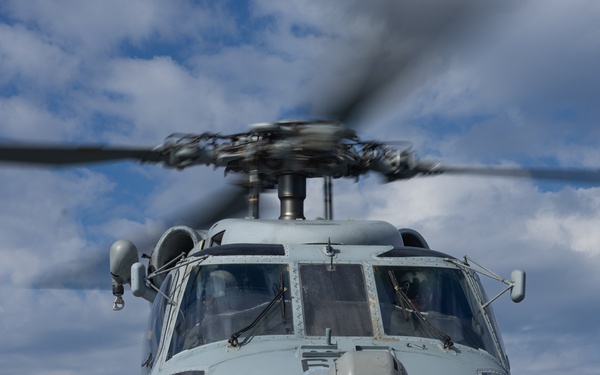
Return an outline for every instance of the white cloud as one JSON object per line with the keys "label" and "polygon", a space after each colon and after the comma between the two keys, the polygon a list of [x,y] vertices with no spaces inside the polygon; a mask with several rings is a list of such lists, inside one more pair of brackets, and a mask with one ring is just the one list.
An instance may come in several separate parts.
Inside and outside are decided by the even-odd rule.
{"label": "white cloud", "polygon": [[600,236],[597,229],[600,222],[599,207],[600,195],[597,188],[581,189],[574,192],[566,190],[555,194],[553,199],[543,208],[538,211],[526,224],[526,235],[536,241],[542,246],[548,247],[555,246],[569,247],[573,250],[596,255],[600,254]]}
{"label": "white cloud", "polygon": [[[505,337],[506,344],[514,349],[511,359],[511,367],[515,369],[514,373],[540,373],[552,375],[562,374],[576,370],[577,374],[598,374],[598,356],[594,346],[574,335],[568,334],[555,334],[548,332],[534,335],[528,334],[512,334]],[[561,350],[550,350],[548,346],[557,346]],[[540,349],[533,351],[532,347]]]}
{"label": "white cloud", "polygon": [[18,289],[2,287],[0,290],[3,297],[0,303],[0,325],[4,339],[1,345],[0,363],[5,374],[17,374],[27,372],[39,374],[101,374],[139,371],[141,353],[140,349],[145,321],[139,317],[149,311],[147,302],[132,298],[126,298],[126,309],[118,313],[112,311],[112,297],[109,291],[93,291],[84,293],[71,291],[45,291]]}
{"label": "white cloud", "polygon": [[171,38],[181,34],[175,30],[189,31],[191,21],[202,23],[210,20],[197,8],[192,8],[183,3],[178,7],[169,6],[156,1],[132,1],[125,3],[118,1],[105,1],[101,3],[72,1],[35,1],[27,4],[17,1],[11,1],[6,8],[8,13],[32,29],[37,30],[46,38],[60,45],[65,49],[84,57],[97,57],[98,53],[112,53],[119,48],[122,42],[137,44],[152,38]]}
{"label": "white cloud", "polygon": [[60,90],[73,83],[71,78],[78,69],[78,60],[50,41],[40,37],[37,33],[18,25],[14,26],[9,26],[2,24],[0,28],[0,55],[3,59],[2,68],[0,72],[0,83],[19,86],[15,91],[23,90],[30,95],[33,88],[48,90],[49,89]]}
{"label": "white cloud", "polygon": [[0,115],[3,119],[2,136],[20,139],[24,141],[47,141],[63,139],[77,132],[77,125],[72,121],[61,118],[58,114],[52,112],[35,102],[23,97],[17,96],[0,99]]}
{"label": "white cloud", "polygon": [[12,261],[0,263],[0,277],[6,282],[12,282],[19,285],[52,266],[81,255],[83,250],[90,246],[85,236],[86,232],[80,222],[82,215],[97,213],[95,204],[102,204],[105,194],[111,190],[111,184],[104,176],[84,170],[77,172],[54,172],[39,170],[21,170],[13,168],[4,168],[0,172],[3,183],[0,188],[0,194],[5,198],[0,208],[0,234],[3,239],[0,252],[4,258]]}

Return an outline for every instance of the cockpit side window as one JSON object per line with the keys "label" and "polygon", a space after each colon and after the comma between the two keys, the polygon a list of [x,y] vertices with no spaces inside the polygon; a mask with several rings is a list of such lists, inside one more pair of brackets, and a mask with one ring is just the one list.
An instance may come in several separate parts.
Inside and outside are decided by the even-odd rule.
{"label": "cockpit side window", "polygon": [[235,333],[249,326],[284,289],[283,299],[279,298],[265,316],[251,329],[243,332],[246,337],[261,335],[284,335],[293,333],[293,328],[288,265],[284,264],[220,264],[218,265],[203,265],[195,267],[191,273],[184,293],[169,352],[169,358],[182,351],[221,340],[228,340]]}
{"label": "cockpit side window", "polygon": [[326,328],[330,328],[333,335],[348,336],[373,336],[373,327],[371,319],[362,267],[355,264],[337,264],[332,268],[327,264],[301,264],[299,267],[302,293],[303,311],[306,336],[324,336]]}
{"label": "cockpit side window", "polygon": [[169,274],[161,286],[160,291],[157,295],[152,305],[150,317],[143,342],[144,342],[142,353],[142,374],[149,374],[155,361],[158,352],[166,307],[168,302],[167,298],[164,296],[168,296],[171,289],[172,274]]}

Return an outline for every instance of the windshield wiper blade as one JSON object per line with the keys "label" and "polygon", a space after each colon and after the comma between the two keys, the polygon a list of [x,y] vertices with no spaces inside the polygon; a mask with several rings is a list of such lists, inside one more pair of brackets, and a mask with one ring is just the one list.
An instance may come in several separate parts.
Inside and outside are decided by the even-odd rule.
{"label": "windshield wiper blade", "polygon": [[[286,310],[285,301],[285,297],[284,299],[282,295],[280,307],[282,319],[284,320],[285,323]],[[285,289],[284,286],[284,276],[282,272],[280,275],[280,292],[281,290],[281,289]]]}
{"label": "windshield wiper blade", "polygon": [[409,320],[409,315],[407,309],[407,307],[411,309],[419,322],[428,330],[444,342],[444,349],[450,349],[454,344],[451,337],[428,322],[421,311],[419,311],[399,285],[399,284],[392,270],[388,270],[388,275],[393,286],[396,297],[401,305],[400,307],[404,314],[405,320]]}
{"label": "windshield wiper blade", "polygon": [[280,298],[283,300],[284,293],[288,290],[283,284],[283,280],[281,280],[280,288],[278,292],[268,304],[252,322],[247,326],[232,334],[230,338],[228,339],[228,343],[233,347],[239,347],[240,345],[238,339],[242,334],[251,329],[259,323],[262,318],[264,318],[269,311],[276,303]]}

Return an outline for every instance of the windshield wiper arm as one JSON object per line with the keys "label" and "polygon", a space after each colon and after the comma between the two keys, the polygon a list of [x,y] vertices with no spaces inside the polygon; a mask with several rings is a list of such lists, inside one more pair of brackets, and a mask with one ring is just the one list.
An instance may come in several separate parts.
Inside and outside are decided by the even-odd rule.
{"label": "windshield wiper arm", "polygon": [[232,334],[228,341],[229,344],[233,347],[239,347],[240,345],[238,339],[242,334],[251,329],[264,317],[280,298],[283,300],[283,296],[287,289],[283,284],[282,280],[280,286],[280,287],[278,292],[268,304],[260,313],[253,322],[252,322],[247,326]]}
{"label": "windshield wiper arm", "polygon": [[396,297],[401,305],[405,318],[407,321],[409,316],[406,309],[408,307],[414,312],[417,319],[422,325],[432,333],[443,341],[444,345],[444,349],[450,349],[454,344],[451,337],[428,322],[422,313],[418,310],[399,285],[399,284],[392,270],[388,270],[388,275],[393,286]]}
{"label": "windshield wiper arm", "polygon": [[[281,314],[282,318],[284,321],[285,323],[286,309],[285,302],[285,298],[282,297],[281,300],[281,305],[280,311],[281,309]],[[285,289],[284,286],[284,276],[282,272],[280,275],[280,292],[281,290],[281,289]]]}

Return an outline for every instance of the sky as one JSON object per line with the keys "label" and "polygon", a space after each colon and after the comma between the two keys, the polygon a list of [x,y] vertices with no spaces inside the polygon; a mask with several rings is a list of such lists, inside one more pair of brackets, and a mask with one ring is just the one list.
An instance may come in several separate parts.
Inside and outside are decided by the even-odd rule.
{"label": "sky", "polygon": [[[0,142],[6,144],[41,142],[51,143],[155,146],[172,133],[242,132],[249,124],[291,118],[311,118],[364,82],[372,83],[370,94],[351,121],[361,138],[410,142],[420,157],[450,164],[598,169],[600,130],[600,2],[593,0],[491,1],[474,5],[466,1],[328,1],[145,1],[7,0],[0,3]],[[0,166],[0,364],[2,374],[99,374],[140,372],[142,335],[149,309],[147,303],[127,293],[123,312],[113,312],[109,277],[106,290],[24,289],[30,280],[41,277],[57,267],[81,267],[81,261],[107,253],[111,242],[119,238],[143,238],[165,227],[164,219],[195,202],[212,200],[225,185],[222,170],[200,167],[179,171],[127,162],[99,166],[66,168],[25,167],[5,164]],[[359,180],[334,181],[334,218],[378,219],[420,231],[432,248],[459,257],[467,255],[507,278],[514,268],[527,271],[527,297],[517,305],[504,295],[493,304],[514,374],[600,374],[597,313],[600,308],[600,186],[544,182],[521,179],[438,176],[386,184],[371,174]],[[320,180],[308,184],[307,218],[323,216]],[[263,217],[277,216],[273,195],[265,195]],[[487,281],[488,295],[495,295],[503,285]]]}

